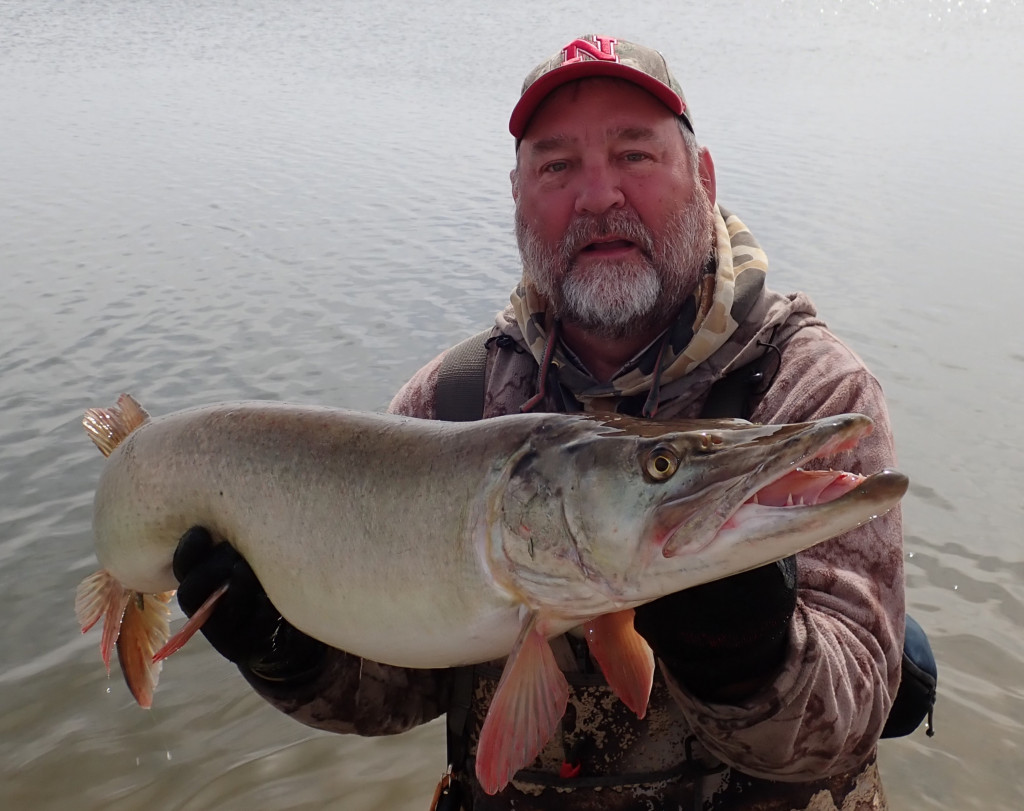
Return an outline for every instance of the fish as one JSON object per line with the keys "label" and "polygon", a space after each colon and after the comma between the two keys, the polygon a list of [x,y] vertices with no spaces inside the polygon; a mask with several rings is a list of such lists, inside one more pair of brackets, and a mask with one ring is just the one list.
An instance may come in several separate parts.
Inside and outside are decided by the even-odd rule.
{"label": "fish", "polygon": [[444,668],[507,659],[477,744],[476,773],[485,791],[495,794],[536,757],[554,732],[567,705],[568,687],[547,640],[577,627],[582,631],[613,692],[643,718],[656,666],[651,649],[633,628],[633,609],[659,597],[776,561],[868,522],[896,506],[909,485],[906,476],[888,469],[866,476],[842,471],[804,470],[801,465],[852,447],[873,428],[869,417],[849,413],[797,424],[761,425],[735,419],[652,421],[618,415],[521,414],[457,423],[325,407],[258,401],[216,403],[151,417],[133,397],[122,393],[114,407],[86,410],[82,425],[106,458],[94,498],[93,533],[100,569],[79,585],[74,608],[84,633],[102,620],[101,655],[108,671],[115,648],[127,686],[141,707],[151,706],[163,660],[199,628],[227,586],[223,586],[172,637],[169,604],[177,585],[171,559],[181,536],[200,525],[244,556],[282,616],[301,631],[333,647],[385,664],[414,668]]}

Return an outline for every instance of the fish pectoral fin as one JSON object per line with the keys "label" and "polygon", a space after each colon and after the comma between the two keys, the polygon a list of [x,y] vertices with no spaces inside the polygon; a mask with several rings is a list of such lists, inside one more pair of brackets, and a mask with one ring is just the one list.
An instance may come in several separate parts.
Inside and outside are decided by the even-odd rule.
{"label": "fish pectoral fin", "polygon": [[167,604],[175,592],[170,591],[158,594],[143,594],[132,592],[121,623],[121,632],[117,639],[117,654],[125,680],[132,694],[140,706],[147,708],[151,706],[153,693],[157,683],[162,663],[153,661],[154,652],[165,643],[169,635],[169,620],[170,610]]}
{"label": "fish pectoral fin", "polygon": [[611,689],[640,719],[645,716],[652,685],[655,665],[653,652],[645,640],[633,627],[634,609],[627,609],[622,611],[602,615],[584,624],[583,628],[590,652],[598,663]]}
{"label": "fish pectoral fin", "polygon": [[568,699],[568,683],[557,665],[547,639],[538,629],[538,613],[532,612],[525,617],[515,646],[510,654],[487,713],[480,735],[476,758],[476,774],[484,790],[492,795],[504,788],[518,770],[533,761],[554,733],[565,710]]}
{"label": "fish pectoral fin", "polygon": [[124,613],[133,592],[124,587],[114,576],[105,570],[100,570],[83,579],[76,589],[75,612],[83,633],[88,632],[102,617],[103,621],[103,630],[101,640],[101,655],[109,676],[111,654],[119,635]]}
{"label": "fish pectoral fin", "polygon": [[229,583],[225,582],[208,597],[196,612],[192,615],[181,629],[168,639],[164,645],[153,654],[153,663],[159,662],[176,652],[201,628],[209,616],[220,597],[228,590]]}

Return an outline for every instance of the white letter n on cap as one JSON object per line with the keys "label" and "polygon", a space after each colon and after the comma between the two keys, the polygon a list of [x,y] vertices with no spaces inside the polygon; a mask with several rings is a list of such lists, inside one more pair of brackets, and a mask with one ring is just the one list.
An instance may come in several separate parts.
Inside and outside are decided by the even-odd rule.
{"label": "white letter n on cap", "polygon": [[585,57],[579,52],[584,51],[593,60],[609,61],[618,62],[618,57],[615,52],[616,38],[601,36],[595,36],[596,44],[584,39],[577,39],[567,45],[563,50],[563,65],[584,61]]}

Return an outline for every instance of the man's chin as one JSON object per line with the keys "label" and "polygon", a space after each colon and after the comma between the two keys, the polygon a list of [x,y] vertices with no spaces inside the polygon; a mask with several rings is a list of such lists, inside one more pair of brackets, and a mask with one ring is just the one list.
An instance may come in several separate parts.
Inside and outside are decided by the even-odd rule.
{"label": "man's chin", "polygon": [[588,333],[600,338],[618,340],[645,334],[659,326],[664,319],[664,314],[661,307],[647,308],[623,308],[621,302],[606,304],[593,303],[586,307],[575,306],[563,301],[559,315],[562,321],[571,324]]}
{"label": "man's chin", "polygon": [[659,300],[662,295],[662,285],[653,269],[608,264],[587,269],[578,275],[570,275],[562,286],[558,309],[563,321],[568,321],[593,334],[608,338],[622,338],[647,330],[659,314]]}

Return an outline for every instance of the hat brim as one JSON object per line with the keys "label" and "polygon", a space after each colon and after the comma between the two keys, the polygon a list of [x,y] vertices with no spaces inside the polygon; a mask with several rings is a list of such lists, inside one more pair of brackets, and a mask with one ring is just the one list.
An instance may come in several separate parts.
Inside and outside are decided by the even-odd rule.
{"label": "hat brim", "polygon": [[685,118],[688,127],[693,130],[685,113],[686,106],[680,96],[667,85],[640,70],[621,63],[598,60],[587,60],[553,69],[533,82],[522,95],[512,112],[509,123],[509,130],[516,139],[522,138],[534,113],[548,95],[565,83],[584,78],[597,77],[621,78],[635,84],[652,94],[676,115]]}

